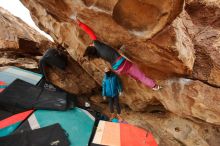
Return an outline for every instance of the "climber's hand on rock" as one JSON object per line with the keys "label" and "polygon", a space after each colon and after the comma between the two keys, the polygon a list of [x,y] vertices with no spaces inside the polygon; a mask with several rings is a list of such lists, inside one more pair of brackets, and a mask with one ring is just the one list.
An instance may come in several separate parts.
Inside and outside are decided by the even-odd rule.
{"label": "climber's hand on rock", "polygon": [[75,21],[79,26],[80,22],[77,18]]}
{"label": "climber's hand on rock", "polygon": [[119,95],[120,97],[123,96],[123,92],[119,92]]}
{"label": "climber's hand on rock", "polygon": [[106,100],[106,96],[103,96],[103,100]]}
{"label": "climber's hand on rock", "polygon": [[69,17],[73,20],[76,20],[76,16],[77,15],[73,14]]}
{"label": "climber's hand on rock", "polygon": [[80,24],[80,19],[79,21],[78,16],[76,16],[75,21],[77,24]]}
{"label": "climber's hand on rock", "polygon": [[159,85],[154,85],[156,86],[152,88],[152,90],[157,91],[163,88],[163,87]]}
{"label": "climber's hand on rock", "polygon": [[126,45],[122,45],[119,50],[119,51],[124,52],[126,47],[124,46]]}

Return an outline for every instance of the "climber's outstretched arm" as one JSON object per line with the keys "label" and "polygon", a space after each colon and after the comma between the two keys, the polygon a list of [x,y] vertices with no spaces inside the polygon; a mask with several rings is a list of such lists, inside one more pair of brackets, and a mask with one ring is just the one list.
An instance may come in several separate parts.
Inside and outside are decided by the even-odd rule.
{"label": "climber's outstretched arm", "polygon": [[81,22],[81,21],[77,19],[76,21],[79,26],[80,27],[89,35],[92,40],[97,40],[97,38],[95,34],[91,28],[85,24]]}

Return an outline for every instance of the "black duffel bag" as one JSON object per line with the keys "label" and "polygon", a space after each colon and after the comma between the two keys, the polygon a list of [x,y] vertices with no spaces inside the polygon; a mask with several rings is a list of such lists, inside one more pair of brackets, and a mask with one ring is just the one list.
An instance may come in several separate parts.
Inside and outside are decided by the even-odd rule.
{"label": "black duffel bag", "polygon": [[72,101],[68,100],[67,99],[67,93],[65,92],[57,91],[53,91],[47,90],[41,87],[36,86],[26,82],[19,79],[17,79],[12,83],[1,93],[0,94],[0,106],[4,107],[4,109],[11,110],[15,110],[18,112],[24,111],[28,109],[37,109],[58,110],[66,110],[73,107],[69,106],[74,104],[72,104],[68,103]]}
{"label": "black duffel bag", "polygon": [[53,125],[38,129],[35,130],[25,131],[21,133],[18,133],[4,137],[1,137],[0,140],[0,146],[70,146],[70,142],[69,141],[66,133],[59,124],[55,124]]}

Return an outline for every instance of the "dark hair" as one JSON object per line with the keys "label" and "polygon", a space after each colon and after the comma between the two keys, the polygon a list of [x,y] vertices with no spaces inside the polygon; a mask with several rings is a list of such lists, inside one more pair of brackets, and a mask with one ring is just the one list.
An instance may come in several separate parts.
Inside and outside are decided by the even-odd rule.
{"label": "dark hair", "polygon": [[88,46],[85,51],[83,57],[87,57],[86,56],[90,59],[100,58],[98,57],[100,57],[95,47],[93,46]]}
{"label": "dark hair", "polygon": [[113,71],[107,71],[109,72],[105,72],[105,73],[107,77],[111,76],[112,72]]}

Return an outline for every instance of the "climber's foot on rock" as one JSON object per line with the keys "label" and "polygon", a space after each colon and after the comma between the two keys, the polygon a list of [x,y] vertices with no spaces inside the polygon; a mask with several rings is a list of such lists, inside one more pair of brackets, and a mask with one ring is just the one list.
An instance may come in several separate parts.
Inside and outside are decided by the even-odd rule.
{"label": "climber's foot on rock", "polygon": [[120,123],[121,121],[122,123],[123,119],[120,115],[121,114],[117,114],[117,118]]}
{"label": "climber's foot on rock", "polygon": [[163,88],[161,87],[163,86],[158,85],[154,85],[156,86],[152,88],[152,90],[157,91]]}
{"label": "climber's foot on rock", "polygon": [[115,114],[116,113],[111,113],[110,120],[111,121],[116,117]]}

